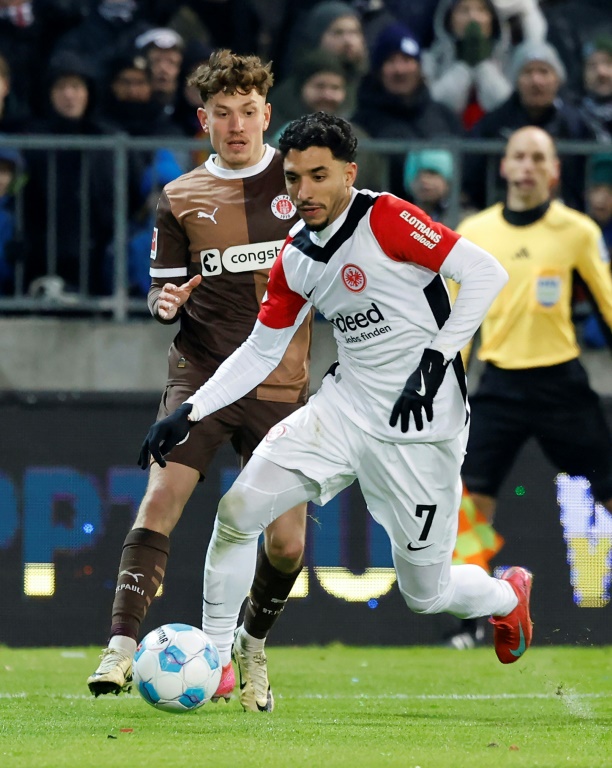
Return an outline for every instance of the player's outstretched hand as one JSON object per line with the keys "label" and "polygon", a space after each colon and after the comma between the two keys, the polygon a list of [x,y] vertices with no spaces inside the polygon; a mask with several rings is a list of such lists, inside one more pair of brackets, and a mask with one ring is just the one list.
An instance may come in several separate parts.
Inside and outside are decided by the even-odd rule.
{"label": "player's outstretched hand", "polygon": [[389,423],[391,427],[395,427],[399,419],[402,432],[407,432],[409,428],[410,415],[412,415],[417,431],[423,431],[423,409],[429,422],[433,420],[433,400],[443,380],[448,364],[441,352],[430,349],[425,349],[418,367],[407,380],[403,390],[393,407]]}
{"label": "player's outstretched hand", "polygon": [[183,403],[178,409],[168,416],[152,425],[141,447],[138,463],[142,469],[148,469],[150,457],[162,467],[167,466],[164,458],[173,448],[187,438],[191,424],[188,418],[193,406],[189,403]]}
{"label": "player's outstretched hand", "polygon": [[193,289],[197,287],[202,281],[202,275],[196,275],[188,281],[179,286],[167,282],[163,287],[158,298],[157,310],[160,317],[164,320],[173,320],[179,309],[189,298]]}

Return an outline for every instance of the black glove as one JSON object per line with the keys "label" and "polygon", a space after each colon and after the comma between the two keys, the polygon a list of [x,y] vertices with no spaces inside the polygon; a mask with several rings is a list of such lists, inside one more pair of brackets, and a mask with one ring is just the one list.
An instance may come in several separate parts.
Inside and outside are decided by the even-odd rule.
{"label": "black glove", "polygon": [[168,454],[172,449],[186,438],[193,423],[187,419],[192,409],[192,404],[184,403],[173,413],[151,426],[143,443],[139,454],[138,463],[143,470],[148,468],[150,455],[162,468],[167,465],[163,457]]}
{"label": "black glove", "polygon": [[464,32],[463,38],[458,40],[456,44],[457,58],[463,61],[470,66],[475,66],[491,56],[493,48],[493,38],[484,36],[480,26],[477,22],[473,21],[468,24]]}
{"label": "black glove", "polygon": [[429,348],[424,350],[421,360],[417,368],[407,380],[404,389],[394,405],[389,423],[391,427],[395,427],[399,417],[401,422],[401,431],[405,433],[409,428],[410,415],[412,414],[416,428],[420,432],[423,428],[422,410],[424,409],[430,423],[433,418],[433,401],[443,380],[448,364],[441,352]]}

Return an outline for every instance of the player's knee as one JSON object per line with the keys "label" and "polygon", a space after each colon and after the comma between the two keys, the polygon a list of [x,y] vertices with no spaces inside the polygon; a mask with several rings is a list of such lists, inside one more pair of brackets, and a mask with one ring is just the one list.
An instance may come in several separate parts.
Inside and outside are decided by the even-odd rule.
{"label": "player's knee", "polygon": [[182,502],[173,492],[171,488],[158,487],[149,489],[142,500],[135,522],[134,527],[148,528],[169,535],[180,518],[183,508]]}
{"label": "player's knee", "polygon": [[244,524],[247,507],[247,496],[242,487],[234,484],[229,490],[221,499],[219,503],[217,515],[219,523],[230,528],[241,530],[241,526]]}
{"label": "player's knee", "polygon": [[304,543],[301,537],[287,538],[276,536],[272,536],[266,540],[266,553],[271,563],[280,570],[288,572],[295,570],[302,562],[304,551]]}

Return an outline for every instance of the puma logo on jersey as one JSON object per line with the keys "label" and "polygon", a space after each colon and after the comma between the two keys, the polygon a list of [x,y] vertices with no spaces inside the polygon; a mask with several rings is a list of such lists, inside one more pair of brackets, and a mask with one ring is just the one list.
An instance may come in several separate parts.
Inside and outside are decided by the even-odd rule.
{"label": "puma logo on jersey", "polygon": [[217,224],[215,217],[216,212],[218,211],[218,207],[216,207],[212,213],[207,213],[203,211],[198,211],[197,217],[198,219],[203,218],[207,218],[211,220],[214,224]]}

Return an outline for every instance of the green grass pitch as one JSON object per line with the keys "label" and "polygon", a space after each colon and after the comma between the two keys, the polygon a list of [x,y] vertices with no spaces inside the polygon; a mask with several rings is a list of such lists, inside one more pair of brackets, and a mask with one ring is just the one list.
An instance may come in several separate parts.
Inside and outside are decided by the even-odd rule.
{"label": "green grass pitch", "polygon": [[0,767],[5,768],[181,768],[216,766],[246,768],[376,768],[385,766],[403,768],[519,768],[549,767],[596,768],[612,766],[612,648],[532,648],[517,664],[501,666],[490,648],[462,652],[439,648],[387,648],[331,646],[302,648],[269,648],[269,668],[277,705],[273,714],[243,713],[237,698],[179,716],[156,711],[135,694],[92,698],[84,680],[96,666],[99,649],[52,648],[19,650],[0,647]]}

